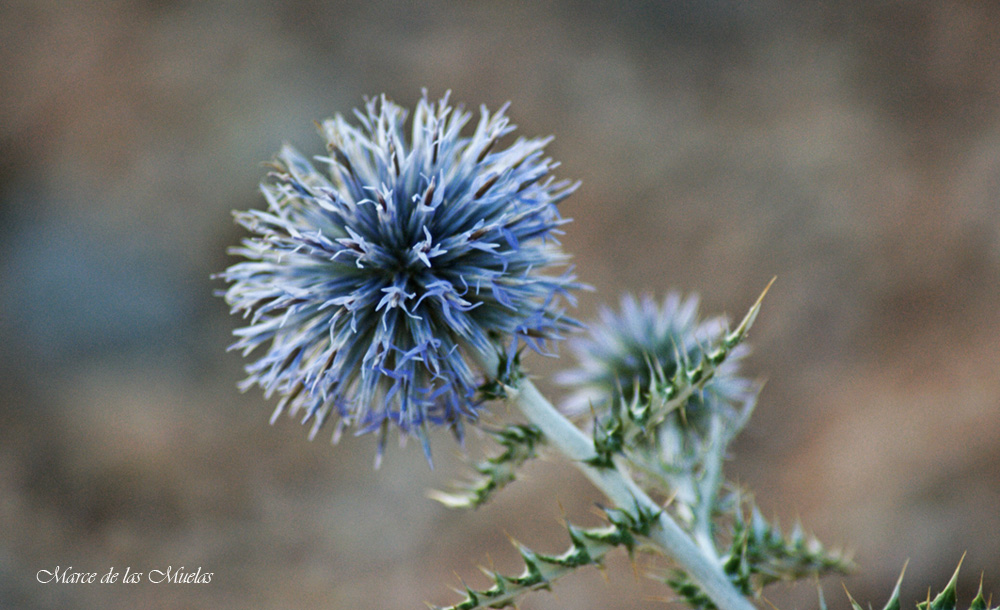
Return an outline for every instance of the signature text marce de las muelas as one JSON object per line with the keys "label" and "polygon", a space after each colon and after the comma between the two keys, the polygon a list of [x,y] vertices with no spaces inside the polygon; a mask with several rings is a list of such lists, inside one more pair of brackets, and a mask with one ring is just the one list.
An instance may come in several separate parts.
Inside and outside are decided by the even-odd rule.
{"label": "signature text marce de las muelas", "polygon": [[47,584],[51,583],[62,584],[136,584],[142,582],[147,582],[155,584],[167,583],[172,584],[206,584],[210,583],[214,573],[204,571],[200,566],[194,571],[186,570],[184,566],[177,568],[168,565],[165,569],[154,569],[147,572],[135,571],[130,567],[126,567],[123,574],[112,566],[106,573],[101,576],[96,572],[75,571],[71,565],[64,569],[57,565],[54,569],[41,569],[36,574],[36,578],[39,583]]}

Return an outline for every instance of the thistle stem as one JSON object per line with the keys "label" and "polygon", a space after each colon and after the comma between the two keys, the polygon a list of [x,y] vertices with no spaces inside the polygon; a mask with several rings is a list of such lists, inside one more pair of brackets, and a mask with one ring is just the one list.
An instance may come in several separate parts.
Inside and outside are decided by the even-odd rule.
{"label": "thistle stem", "polygon": [[[508,390],[508,401],[518,407],[529,421],[541,430],[549,443],[575,462],[582,471],[618,508],[631,511],[640,508],[659,513],[658,526],[650,532],[649,539],[675,561],[702,589],[720,610],[756,610],[752,603],[739,593],[724,574],[718,561],[705,555],[671,517],[655,502],[617,465],[613,468],[599,468],[590,466],[584,462],[596,455],[592,440],[566,418],[541,394],[530,380],[524,379]],[[495,354],[478,354],[485,370],[498,371],[499,359]]]}
{"label": "thistle stem", "polygon": [[704,459],[704,469],[697,486],[698,495],[693,526],[695,540],[705,553],[713,557],[718,557],[714,544],[714,536],[712,518],[712,510],[716,502],[720,485],[722,466],[722,457],[725,450],[724,425],[719,414],[715,412],[712,416],[709,431],[709,446]]}

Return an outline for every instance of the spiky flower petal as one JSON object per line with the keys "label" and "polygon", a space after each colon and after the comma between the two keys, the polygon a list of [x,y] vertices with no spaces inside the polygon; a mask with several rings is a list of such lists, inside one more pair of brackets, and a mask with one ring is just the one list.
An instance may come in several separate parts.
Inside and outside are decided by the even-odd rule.
{"label": "spiky flower petal", "polygon": [[382,97],[368,102],[364,111],[355,111],[356,125],[338,115],[320,125],[330,156],[320,158],[324,172],[287,145],[279,154],[269,181],[261,186],[268,209],[235,213],[236,220],[253,234],[230,252],[247,258],[220,275],[232,284],[224,294],[227,302],[251,322],[234,333],[240,338],[233,347],[247,354],[263,345],[265,353],[247,367],[246,387],[257,385],[282,397],[274,413],[304,411],[315,432],[334,414],[338,431],[349,425],[361,432],[380,430],[380,448],[391,425],[424,439],[427,425],[449,425],[460,435],[463,421],[475,419],[481,406],[475,391],[483,379],[471,356],[476,352],[515,349],[520,341],[541,352],[576,322],[564,316],[561,303],[578,285],[568,271],[552,275],[549,270],[568,262],[554,237],[565,222],[555,206],[577,187],[548,175],[557,164],[542,155],[548,139],[518,139],[505,149],[496,144],[514,129],[502,110],[492,115],[483,107],[476,127],[463,135],[472,114],[450,106],[447,95],[435,104],[424,95],[418,104],[407,132],[407,111]]}

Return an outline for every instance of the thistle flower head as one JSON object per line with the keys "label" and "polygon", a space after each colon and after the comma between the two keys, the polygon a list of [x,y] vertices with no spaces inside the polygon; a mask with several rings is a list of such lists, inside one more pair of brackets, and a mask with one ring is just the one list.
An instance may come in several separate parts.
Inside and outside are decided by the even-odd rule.
{"label": "thistle flower head", "polygon": [[[590,337],[577,340],[573,346],[580,367],[562,373],[558,380],[577,389],[566,399],[564,407],[568,413],[581,413],[593,408],[600,411],[619,401],[627,402],[646,393],[659,382],[668,382],[680,371],[692,370],[702,363],[709,351],[719,344],[727,330],[726,320],[720,317],[701,321],[698,315],[698,298],[692,295],[683,300],[678,293],[669,293],[660,305],[647,295],[638,300],[632,295],[622,296],[620,311],[602,308],[599,322],[589,328]],[[712,365],[712,376],[700,392],[692,394],[690,402],[700,402],[708,395],[729,404],[746,405],[753,401],[755,384],[749,380],[738,376],[739,361],[749,350],[743,344],[734,347],[723,362]]]}
{"label": "thistle flower head", "polygon": [[240,338],[233,346],[247,354],[260,347],[264,352],[246,368],[249,375],[243,384],[281,395],[274,417],[286,409],[313,422],[312,435],[332,416],[337,422],[334,438],[348,425],[360,432],[380,431],[379,456],[389,427],[420,437],[427,449],[425,430],[428,425],[448,425],[461,437],[463,421],[475,419],[481,407],[476,389],[483,380],[474,355],[526,344],[540,352],[576,322],[564,316],[560,303],[578,286],[568,271],[551,273],[568,262],[555,238],[564,222],[555,206],[577,187],[550,177],[556,164],[542,154],[549,139],[518,139],[505,149],[497,142],[514,130],[502,110],[491,115],[484,107],[473,130],[465,129],[472,115],[448,104],[448,96],[433,104],[423,95],[408,125],[407,111],[381,96],[356,113],[354,124],[339,115],[319,125],[330,155],[316,158],[322,171],[289,146],[282,149],[262,190],[268,209],[235,213],[236,220],[253,234],[230,252],[246,258],[220,275],[230,284],[224,299],[250,323],[234,332]]}

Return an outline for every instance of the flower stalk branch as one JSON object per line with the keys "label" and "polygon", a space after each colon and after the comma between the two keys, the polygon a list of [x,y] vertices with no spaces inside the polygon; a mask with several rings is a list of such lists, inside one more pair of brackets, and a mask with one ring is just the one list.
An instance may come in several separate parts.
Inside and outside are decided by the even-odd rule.
{"label": "flower stalk branch", "polygon": [[[587,464],[596,454],[592,440],[557,410],[538,390],[530,380],[523,379],[507,391],[507,401],[518,407],[528,420],[544,434],[550,446],[554,447],[575,462],[588,479],[622,510],[629,510],[631,506],[640,511],[655,511],[659,514],[655,525],[648,534],[648,539],[681,566],[719,608],[726,610],[755,610],[755,606],[735,589],[723,572],[720,564],[704,554],[673,519],[634,482],[617,463],[614,468],[598,468]],[[494,354],[478,354],[485,370],[498,370],[501,360]]]}

